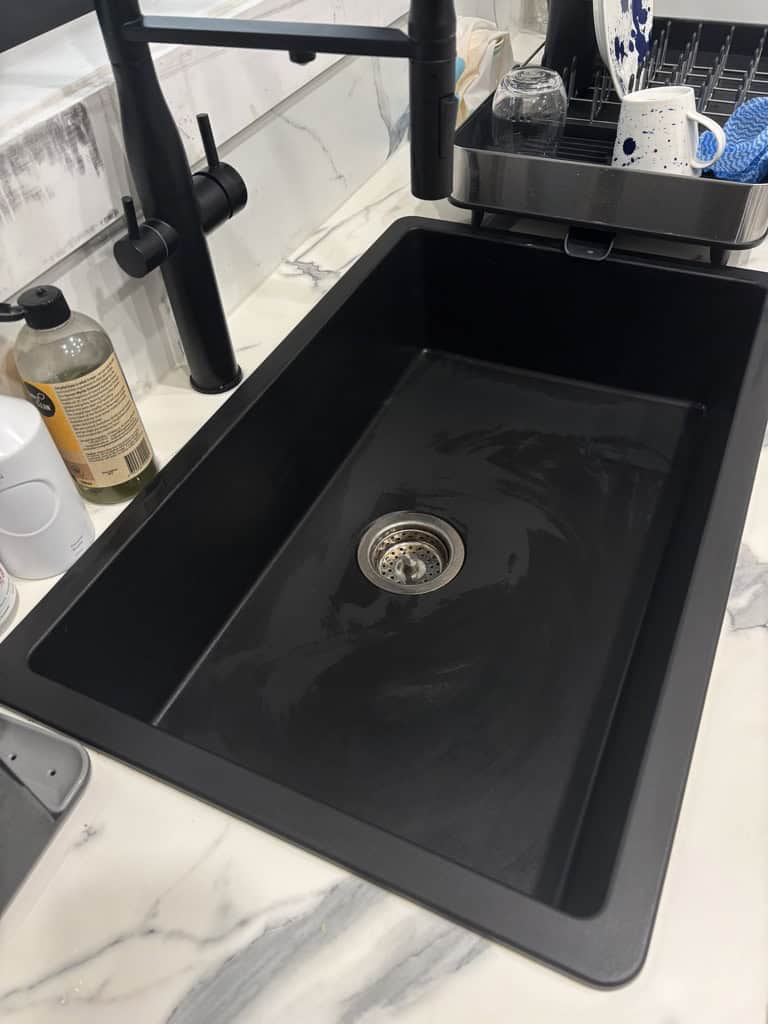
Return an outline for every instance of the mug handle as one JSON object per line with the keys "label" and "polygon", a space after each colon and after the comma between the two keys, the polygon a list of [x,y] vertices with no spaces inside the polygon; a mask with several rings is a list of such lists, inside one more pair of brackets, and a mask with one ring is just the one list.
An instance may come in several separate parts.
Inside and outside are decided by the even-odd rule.
{"label": "mug handle", "polygon": [[710,118],[696,111],[692,112],[688,110],[687,115],[689,119],[701,125],[713,133],[717,142],[717,147],[715,155],[712,159],[705,161],[694,157],[690,162],[691,167],[698,170],[704,170],[709,168],[715,164],[722,156],[725,150],[727,142],[726,136],[722,127],[716,122]]}

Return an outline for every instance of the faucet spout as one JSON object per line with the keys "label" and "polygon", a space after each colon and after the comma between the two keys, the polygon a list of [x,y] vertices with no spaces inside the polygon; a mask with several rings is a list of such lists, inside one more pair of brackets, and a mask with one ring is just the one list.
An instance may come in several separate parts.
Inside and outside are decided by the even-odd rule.
{"label": "faucet spout", "polygon": [[409,17],[409,34],[414,50],[410,65],[411,157],[412,193],[419,199],[438,199],[451,195],[453,175],[453,140],[457,110],[457,101],[455,96],[456,32],[456,19],[453,0],[412,0]]}
{"label": "faucet spout", "polygon": [[163,236],[174,239],[174,245],[144,253],[140,230],[131,236],[132,245],[122,245],[122,265],[141,274],[160,264],[195,388],[209,393],[234,387],[241,378],[231,344],[205,234],[243,208],[248,195],[236,170],[216,160],[193,179],[179,133],[163,96],[148,45],[153,42],[287,51],[293,60],[305,64],[318,52],[407,58],[410,63],[411,151],[412,192],[417,198],[436,199],[448,196],[452,190],[453,144],[457,102],[455,95],[455,17],[453,0],[412,0],[408,34],[392,28],[170,16],[143,16],[138,0],[93,0],[117,85],[127,157],[146,216],[163,228]]}

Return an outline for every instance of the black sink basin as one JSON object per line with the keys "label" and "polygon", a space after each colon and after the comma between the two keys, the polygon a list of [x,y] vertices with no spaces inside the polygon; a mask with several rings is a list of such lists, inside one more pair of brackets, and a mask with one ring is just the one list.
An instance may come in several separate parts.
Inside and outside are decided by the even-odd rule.
{"label": "black sink basin", "polygon": [[[616,256],[601,264],[573,260],[551,247],[422,220],[395,224],[0,647],[0,700],[349,866],[466,924],[598,984],[620,984],[639,970],[648,944],[766,420],[765,287],[759,275]],[[360,570],[357,547],[371,522],[396,511],[404,520],[435,516],[457,531],[467,556],[453,580],[438,586],[449,553],[434,536],[400,531],[383,569],[383,590]],[[427,594],[410,589],[421,572],[438,582]]]}

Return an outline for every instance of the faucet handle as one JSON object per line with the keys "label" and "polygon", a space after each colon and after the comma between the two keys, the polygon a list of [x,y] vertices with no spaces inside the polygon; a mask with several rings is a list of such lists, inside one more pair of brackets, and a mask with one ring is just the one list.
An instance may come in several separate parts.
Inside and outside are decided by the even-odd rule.
{"label": "faucet handle", "polygon": [[208,113],[197,114],[197,120],[208,166],[205,170],[194,173],[193,179],[203,227],[207,234],[242,210],[248,201],[247,187],[240,174],[230,165],[220,161]]}
{"label": "faucet handle", "polygon": [[132,240],[140,240],[141,234],[137,218],[134,201],[130,195],[122,196],[122,202],[126,223],[128,230],[128,238]]}
{"label": "faucet handle", "polygon": [[213,171],[219,167],[220,163],[218,152],[208,113],[201,113],[197,115],[197,121],[203,145],[209,172]]}
{"label": "faucet handle", "polygon": [[172,226],[158,219],[149,218],[143,224],[139,224],[132,196],[127,195],[122,197],[122,202],[128,234],[116,242],[113,248],[113,253],[119,265],[130,277],[141,278],[163,263],[174,251],[178,243],[178,234]]}

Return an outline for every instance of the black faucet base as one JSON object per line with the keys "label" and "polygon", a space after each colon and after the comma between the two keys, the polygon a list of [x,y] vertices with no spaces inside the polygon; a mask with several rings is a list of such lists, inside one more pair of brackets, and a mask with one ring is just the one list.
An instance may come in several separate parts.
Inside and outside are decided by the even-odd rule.
{"label": "black faucet base", "polygon": [[226,392],[235,388],[243,381],[243,373],[239,364],[236,368],[236,376],[230,381],[214,387],[204,387],[197,384],[192,376],[189,378],[192,388],[196,391],[203,394],[217,394]]}

